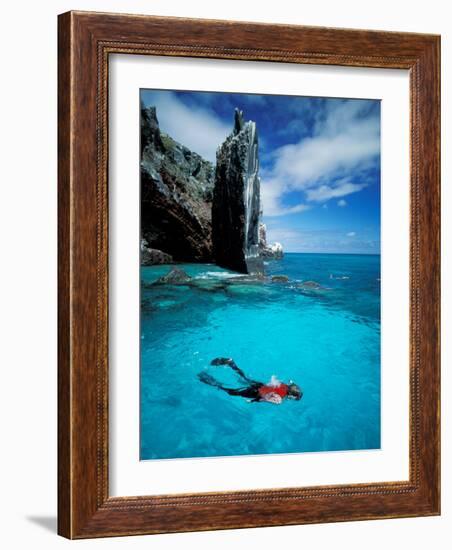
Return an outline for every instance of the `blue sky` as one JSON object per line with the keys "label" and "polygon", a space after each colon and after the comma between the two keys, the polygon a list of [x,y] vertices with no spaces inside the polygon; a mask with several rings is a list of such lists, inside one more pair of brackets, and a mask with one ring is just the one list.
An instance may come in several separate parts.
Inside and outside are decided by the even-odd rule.
{"label": "blue sky", "polygon": [[216,150],[232,129],[234,108],[242,109],[246,120],[256,121],[258,133],[263,220],[267,227],[268,242],[279,241],[287,252],[380,253],[380,104],[378,100],[324,98],[224,93],[141,90],[141,100],[147,106],[155,104],[161,130],[214,163]]}

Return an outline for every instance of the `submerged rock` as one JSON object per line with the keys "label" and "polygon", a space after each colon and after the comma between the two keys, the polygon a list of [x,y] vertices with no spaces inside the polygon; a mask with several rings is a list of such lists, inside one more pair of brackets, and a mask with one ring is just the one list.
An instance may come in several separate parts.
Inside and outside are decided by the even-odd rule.
{"label": "submerged rock", "polygon": [[299,286],[306,288],[313,289],[321,289],[322,287],[320,284],[314,281],[312,281],[308,280],[310,281],[305,281],[300,284]]}
{"label": "submerged rock", "polygon": [[289,277],[285,275],[275,275],[271,277],[271,281],[274,282],[287,282],[289,281]]}
{"label": "submerged rock", "polygon": [[297,288],[303,293],[310,295],[314,294],[315,295],[323,294],[323,292],[329,290],[325,287],[324,287],[315,281],[309,281],[309,280],[297,284],[296,287]]}
{"label": "submerged rock", "polygon": [[225,290],[227,287],[227,283],[224,281],[212,279],[203,279],[195,278],[190,281],[190,287],[195,288],[202,291],[211,292],[215,292]]}
{"label": "submerged rock", "polygon": [[149,248],[161,251],[173,257],[174,261],[203,262],[212,260],[211,223],[211,206],[215,172],[213,164],[160,131],[156,108],[142,106],[141,111],[141,237],[145,239]]}
{"label": "submerged rock", "polygon": [[164,264],[172,264],[173,260],[172,256],[160,250],[151,248],[148,246],[146,240],[142,238],[140,250],[141,254],[141,265],[146,266]]}
{"label": "submerged rock", "polygon": [[234,120],[234,129],[217,151],[217,159],[212,207],[212,240],[214,261],[220,266],[234,270],[240,273],[263,273],[263,262],[259,252],[260,188],[258,153],[258,140],[255,121],[244,122],[242,112],[236,109]]}
{"label": "submerged rock", "polygon": [[189,283],[192,279],[182,268],[174,267],[165,275],[159,278],[153,283],[154,285],[167,284],[185,284]]}
{"label": "submerged rock", "polygon": [[195,277],[190,280],[189,286],[197,289],[212,292],[228,290],[232,287],[254,287],[257,285],[261,286],[265,279],[264,275],[257,274],[259,275],[240,275],[224,277],[221,276],[217,277]]}
{"label": "submerged rock", "polygon": [[249,296],[257,295],[261,295],[265,288],[261,285],[251,284],[231,284],[227,286],[226,290],[229,294],[239,296],[244,296],[251,295]]}
{"label": "submerged rock", "polygon": [[266,231],[266,225],[260,222],[259,227],[259,252],[262,258],[266,259],[282,259],[284,254],[282,245],[280,243],[276,242],[272,244],[267,244]]}

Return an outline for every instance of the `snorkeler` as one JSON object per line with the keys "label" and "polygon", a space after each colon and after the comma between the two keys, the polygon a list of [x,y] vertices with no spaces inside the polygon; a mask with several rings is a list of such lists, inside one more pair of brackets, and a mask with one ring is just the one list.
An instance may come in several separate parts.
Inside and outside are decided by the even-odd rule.
{"label": "snorkeler", "polygon": [[268,385],[248,378],[245,374],[235,363],[232,358],[216,358],[211,361],[211,365],[216,366],[227,366],[234,370],[238,375],[247,385],[241,388],[229,388],[224,386],[217,380],[206,372],[202,372],[198,374],[198,378],[204,383],[222,390],[230,395],[243,397],[255,402],[266,402],[276,404],[281,404],[284,398],[299,400],[302,398],[303,394],[299,386],[291,381],[287,384],[281,382],[273,375]]}

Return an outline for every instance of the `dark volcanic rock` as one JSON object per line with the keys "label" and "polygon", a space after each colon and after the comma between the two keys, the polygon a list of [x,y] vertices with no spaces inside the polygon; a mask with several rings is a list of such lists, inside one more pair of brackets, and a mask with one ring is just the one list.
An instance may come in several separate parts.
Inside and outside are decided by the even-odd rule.
{"label": "dark volcanic rock", "polygon": [[315,281],[306,281],[296,284],[296,288],[297,288],[303,293],[307,295],[318,295],[323,293],[329,290],[328,288],[324,287]]}
{"label": "dark volcanic rock", "polygon": [[275,275],[271,277],[271,281],[274,282],[288,282],[289,280],[289,278],[285,275]]}
{"label": "dark volcanic rock", "polygon": [[174,267],[165,275],[156,280],[154,284],[186,284],[190,282],[191,278],[182,268]]}
{"label": "dark volcanic rock", "polygon": [[141,250],[141,265],[145,266],[163,264],[169,264],[173,263],[173,259],[171,255],[165,253],[160,250],[148,247],[145,239],[142,238],[140,252]]}
{"label": "dark volcanic rock", "polygon": [[259,252],[262,258],[267,259],[282,259],[284,254],[283,249],[281,244],[277,242],[270,244],[267,243],[266,234],[266,225],[260,222],[259,227]]}
{"label": "dark volcanic rock", "polygon": [[305,281],[300,284],[301,287],[312,289],[320,289],[322,288],[320,284],[314,281]]}
{"label": "dark volcanic rock", "polygon": [[160,131],[155,107],[141,108],[141,236],[147,241],[149,249],[156,249],[172,256],[174,261],[203,262],[212,260],[211,224],[211,205],[214,180],[214,168],[212,164]]}
{"label": "dark volcanic rock", "polygon": [[152,106],[146,109],[142,108],[141,111],[141,154],[145,148],[152,145],[154,149],[164,153],[164,146],[162,140],[155,107]]}
{"label": "dark volcanic rock", "polygon": [[258,158],[258,142],[256,124],[252,121],[244,122],[242,112],[236,109],[233,131],[217,151],[217,160],[212,208],[212,239],[214,260],[219,265],[243,273],[262,273],[263,265],[258,246],[259,238],[258,232],[260,215],[260,180],[258,174],[259,165]]}

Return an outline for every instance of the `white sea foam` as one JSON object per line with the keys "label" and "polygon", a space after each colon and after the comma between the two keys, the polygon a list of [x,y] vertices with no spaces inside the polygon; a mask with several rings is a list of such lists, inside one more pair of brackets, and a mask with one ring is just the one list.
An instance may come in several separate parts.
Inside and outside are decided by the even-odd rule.
{"label": "white sea foam", "polygon": [[348,276],[335,276],[332,274],[330,274],[329,278],[331,279],[342,280],[347,280],[351,278]]}
{"label": "white sea foam", "polygon": [[234,273],[226,272],[209,271],[201,274],[196,277],[196,278],[203,279],[225,279],[240,278],[246,276],[244,275]]}

